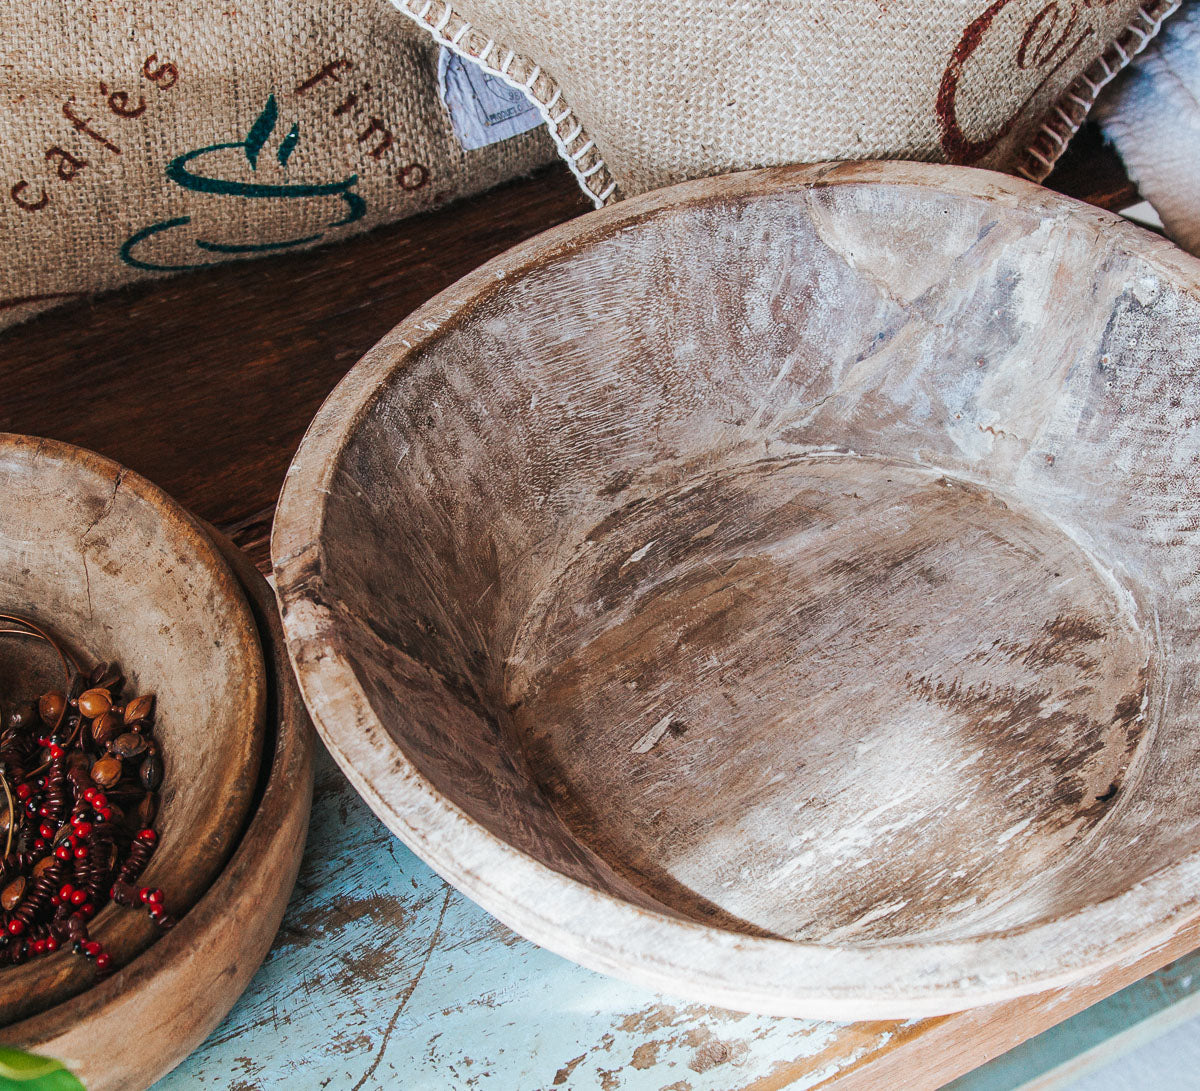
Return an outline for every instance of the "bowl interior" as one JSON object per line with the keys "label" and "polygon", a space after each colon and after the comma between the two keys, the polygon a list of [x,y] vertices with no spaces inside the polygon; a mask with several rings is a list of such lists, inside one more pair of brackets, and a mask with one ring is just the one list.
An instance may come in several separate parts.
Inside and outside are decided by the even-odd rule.
{"label": "bowl interior", "polygon": [[[858,947],[998,935],[1059,918],[1128,890],[1197,846],[1196,763],[1197,429],[1200,310],[1193,281],[1161,265],[1147,236],[1028,186],[1021,200],[977,172],[953,193],[931,184],[928,167],[899,182],[842,169],[836,183],[702,188],[641,214],[610,218],[464,289],[386,339],[361,366],[359,409],[340,419],[320,517],[319,600],[329,612],[332,640],[385,731],[431,787],[497,837],[560,873],[630,903],[744,934]],[[281,578],[285,607],[315,584]]]}
{"label": "bowl interior", "polygon": [[[84,450],[49,441],[0,435],[0,610],[29,617],[61,638],[90,666],[100,659],[119,663],[127,679],[126,694],[156,694],[155,735],[160,741],[165,771],[156,826],[161,838],[143,881],[165,889],[169,911],[180,916],[206,889],[236,843],[254,791],[263,738],[266,690],[261,647],[245,597],[218,551],[180,507],[144,479]],[[94,975],[88,962],[65,951],[0,972],[0,1020],[11,1021],[85,988]],[[0,636],[0,693],[9,700],[32,695],[27,687],[63,689],[61,666],[43,643]],[[144,914],[109,905],[89,928],[121,964],[150,943],[158,930]]]}

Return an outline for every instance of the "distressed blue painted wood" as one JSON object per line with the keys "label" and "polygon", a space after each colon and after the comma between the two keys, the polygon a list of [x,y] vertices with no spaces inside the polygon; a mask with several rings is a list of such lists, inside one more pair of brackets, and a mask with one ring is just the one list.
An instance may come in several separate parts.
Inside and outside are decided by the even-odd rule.
{"label": "distressed blue painted wood", "polygon": [[[1108,997],[946,1086],[946,1091],[1016,1091],[1037,1082],[1042,1086],[1061,1085],[1053,1076],[1060,1076],[1064,1083],[1090,1069],[1089,1058],[1097,1054],[1099,1060],[1108,1060],[1167,1031],[1180,1021],[1196,1013],[1200,996],[1200,952],[1194,952]],[[1196,1082],[1188,1086],[1200,1087],[1200,1074],[1191,1073]],[[1114,1043],[1121,1041],[1122,1048],[1114,1048]]]}
{"label": "distressed blue painted wood", "polygon": [[[657,994],[583,969],[525,941],[444,883],[386,830],[322,751],[319,758],[312,827],[300,878],[276,943],[244,997],[203,1046],[157,1086],[158,1091],[193,1089],[309,1088],[512,1091],[802,1091],[819,1085],[892,1037],[891,1024],[877,1024],[859,1040],[842,1024],[734,1013]],[[1110,1035],[1151,1006],[1163,1007],[1200,983],[1200,953],[1110,998],[954,1085],[960,1091],[1011,1091],[1095,1040]]]}
{"label": "distressed blue painted wood", "polygon": [[[360,1089],[520,1091],[559,1087],[630,1091],[697,1091],[750,1086],[799,1056],[818,1055],[838,1031],[838,1024],[743,1015],[673,999],[591,972],[522,940],[436,876],[385,829],[322,752],[310,839],[296,891],[269,959],[230,1015],[198,1051],[156,1086],[162,1091],[207,1087],[243,1091],[260,1087]],[[819,1081],[813,1080],[785,1085],[797,1089]]]}

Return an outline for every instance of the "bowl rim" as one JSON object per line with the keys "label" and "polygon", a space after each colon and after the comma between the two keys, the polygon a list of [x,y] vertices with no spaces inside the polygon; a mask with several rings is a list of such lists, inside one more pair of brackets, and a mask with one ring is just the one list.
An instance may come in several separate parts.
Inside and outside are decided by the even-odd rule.
{"label": "bowl rim", "polygon": [[584,214],[500,254],[429,300],[386,335],[338,384],[311,423],[288,470],[272,529],[272,562],[288,651],[307,707],[322,739],[357,791],[394,834],[447,880],[515,931],[575,962],[655,989],[739,1010],[777,1015],[847,1020],[938,1015],[1057,988],[1154,948],[1200,914],[1200,849],[1166,866],[1115,896],[1057,917],[967,939],[891,942],[856,947],[748,936],[633,905],[562,875],[496,836],[439,793],[415,768],[378,720],[349,662],[335,644],[336,615],[323,597],[324,554],[321,535],[331,478],[344,442],[370,410],[391,374],[404,368],[409,357],[505,286],[535,268],[653,216],[682,208],[837,186],[890,185],[924,188],[955,198],[983,199],[1090,228],[1101,243],[1147,262],[1180,289],[1200,298],[1200,261],[1128,220],[1023,180],[975,168],[899,162],[862,162],[775,167],[682,183]]}
{"label": "bowl rim", "polygon": [[[57,1057],[93,1087],[144,1086],[162,1077],[198,1048],[235,1005],[268,954],[281,923],[301,865],[313,795],[315,739],[286,658],[272,591],[247,556],[214,528],[206,532],[246,592],[268,660],[270,760],[264,762],[246,825],[221,873],[169,933],[107,979],[56,1006],[0,1028],[0,1043]],[[149,1036],[160,1045],[121,1054],[114,1050],[148,1005],[156,1004],[158,1024],[185,1029],[177,1035]],[[248,926],[234,942],[229,939],[231,912]],[[200,1000],[180,989],[181,978],[203,990]]]}
{"label": "bowl rim", "polygon": [[[200,562],[226,606],[222,629],[223,646],[248,652],[233,659],[243,677],[240,688],[248,699],[240,710],[230,710],[228,735],[229,753],[240,752],[241,764],[236,780],[226,782],[239,791],[227,793],[210,807],[196,843],[208,849],[205,865],[179,909],[185,914],[202,897],[227,864],[254,809],[266,728],[268,678],[263,646],[246,593],[222,551],[184,507],[153,482],[112,459],[84,447],[44,437],[0,431],[0,463],[17,457],[33,468],[42,457],[74,467],[97,485],[107,484],[115,498],[119,489],[151,509],[165,530]],[[95,916],[94,928],[98,938],[111,942],[115,936],[134,947],[126,965],[132,964],[161,938],[161,933],[147,919],[109,903]],[[63,975],[49,1010],[93,991],[99,986],[86,966],[82,963]],[[64,965],[36,960],[7,971],[36,981],[35,973]],[[151,875],[162,866],[157,852],[146,869]],[[35,1009],[17,1017],[18,1021],[38,1016]]]}

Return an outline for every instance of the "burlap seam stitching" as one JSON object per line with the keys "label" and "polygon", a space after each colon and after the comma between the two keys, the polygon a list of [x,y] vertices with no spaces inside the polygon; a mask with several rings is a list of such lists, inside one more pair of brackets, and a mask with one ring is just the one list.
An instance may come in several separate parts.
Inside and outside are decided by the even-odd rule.
{"label": "burlap seam stitching", "polygon": [[[447,0],[391,0],[393,5],[434,37],[439,43],[479,64],[484,70],[528,95],[546,122],[560,155],[597,208],[616,200],[617,186],[595,144],[578,118],[568,135],[561,132],[574,116],[557,83],[536,64],[504,47],[504,60],[497,66],[488,62],[498,44],[457,13]],[[1047,178],[1069,141],[1087,117],[1100,91],[1139,54],[1158,33],[1164,20],[1180,7],[1182,0],[1159,0],[1141,7],[1131,21],[1090,66],[1068,86],[1047,112],[1032,138],[1020,154],[1015,172],[1037,183]],[[431,10],[440,10],[437,20],[430,17]],[[522,81],[513,70],[525,74]]]}
{"label": "burlap seam stitching", "polygon": [[[528,96],[540,113],[561,156],[585,192],[599,208],[615,199],[617,187],[594,141],[587,134],[583,125],[563,98],[561,87],[536,64],[497,43],[466,20],[445,0],[390,0],[397,10],[415,22],[441,45],[479,65],[485,71]],[[439,13],[435,19],[430,15],[435,9]]]}
{"label": "burlap seam stitching", "polygon": [[1140,9],[1131,21],[1095,62],[1070,84],[1052,107],[1023,153],[1024,161],[1017,166],[1017,173],[1032,181],[1040,183],[1048,176],[1070,139],[1082,125],[1101,90],[1144,49],[1160,30],[1163,22],[1180,7],[1182,0],[1159,0]]}

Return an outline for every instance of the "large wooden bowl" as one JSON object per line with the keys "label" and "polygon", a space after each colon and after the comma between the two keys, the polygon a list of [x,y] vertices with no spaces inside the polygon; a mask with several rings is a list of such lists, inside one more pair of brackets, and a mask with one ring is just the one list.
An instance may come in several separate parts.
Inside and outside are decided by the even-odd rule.
{"label": "large wooden bowl", "polygon": [[[208,536],[181,507],[145,479],[92,452],[48,440],[0,433],[0,611],[27,616],[99,659],[120,663],[132,693],[156,693],[155,733],[161,744],[165,769],[158,820],[159,843],[142,881],[164,889],[171,914],[180,915],[210,886],[237,842],[253,799],[263,742],[267,679],[257,629],[242,587]],[[55,955],[0,969],[0,1025],[56,1004],[95,982],[93,964],[64,948]],[[61,668],[46,644],[0,635],[0,699],[35,695],[26,689],[32,676],[44,687],[64,688]],[[127,962],[157,938],[161,930],[144,913],[110,904],[91,921],[90,934],[105,945],[117,966]]]}
{"label": "large wooden bowl", "polygon": [[1200,910],[1200,262],[1115,217],[998,174],[934,166],[865,164],[772,170],[686,184],[585,216],[489,262],[396,327],[349,375],[317,416],[292,466],[275,525],[273,555],[290,652],[311,713],[333,754],[382,819],[438,871],[519,932],[593,968],[736,1009],[844,1019],[941,1013],[1059,985],[1148,947]]}
{"label": "large wooden bowl", "polygon": [[214,533],[217,544],[247,592],[266,652],[268,693],[266,742],[262,773],[247,826],[230,860],[203,896],[173,929],[129,965],[94,988],[54,1008],[0,1030],[1,1044],[62,1059],[90,1091],[140,1091],[175,1067],[213,1031],[245,989],[267,953],[280,924],[300,866],[311,806],[314,736],[286,657],[273,596],[264,579],[241,553]]}

